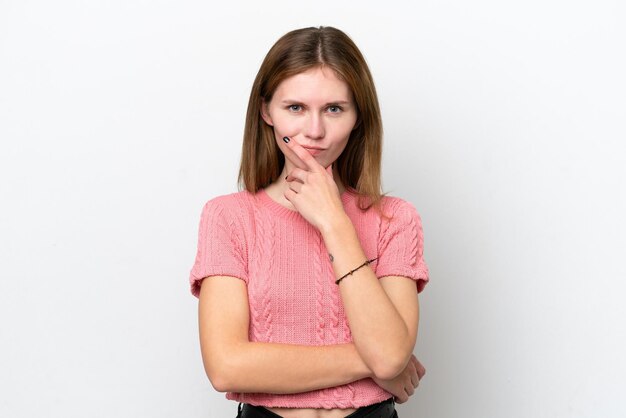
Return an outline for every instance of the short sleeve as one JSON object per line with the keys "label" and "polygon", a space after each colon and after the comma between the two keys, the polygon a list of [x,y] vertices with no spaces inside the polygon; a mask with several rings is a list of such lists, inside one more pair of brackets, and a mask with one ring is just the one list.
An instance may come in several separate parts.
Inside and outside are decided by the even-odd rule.
{"label": "short sleeve", "polygon": [[247,285],[248,277],[246,265],[245,248],[243,244],[243,232],[237,221],[235,211],[227,206],[223,205],[216,198],[206,203],[201,214],[199,227],[197,252],[194,264],[191,270],[189,279],[191,292],[194,296],[199,297],[201,282],[205,277],[220,275],[236,277],[242,279]]}
{"label": "short sleeve", "polygon": [[388,216],[391,211],[391,219],[382,219],[380,235],[378,245],[378,258],[376,266],[376,274],[379,278],[387,276],[402,276],[415,280],[418,292],[422,291],[429,280],[428,268],[423,258],[424,245],[421,218],[411,203],[396,198],[390,198],[390,203],[385,211]]}

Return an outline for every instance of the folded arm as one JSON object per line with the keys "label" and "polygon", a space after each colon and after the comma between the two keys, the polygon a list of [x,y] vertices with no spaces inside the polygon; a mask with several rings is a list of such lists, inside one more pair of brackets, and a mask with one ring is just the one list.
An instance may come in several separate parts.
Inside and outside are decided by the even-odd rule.
{"label": "folded arm", "polygon": [[[417,286],[412,279],[399,276],[389,276],[378,279],[371,267],[366,265],[345,278],[339,284],[342,299],[356,348],[364,361],[376,378],[385,380],[392,379],[405,369],[411,357],[416,341],[419,318],[419,308]],[[338,278],[365,262],[366,257],[350,219],[346,215],[321,230],[327,250],[333,255],[333,267]]]}
{"label": "folded arm", "polygon": [[303,392],[342,385],[368,377],[374,375],[361,358],[353,343],[323,346],[308,346],[273,343],[250,342],[248,338],[249,316],[249,307],[245,283],[239,279],[223,276],[213,276],[203,279],[201,287],[199,301],[199,326],[202,357],[206,373],[214,388],[221,392],[257,392],[283,394]]}

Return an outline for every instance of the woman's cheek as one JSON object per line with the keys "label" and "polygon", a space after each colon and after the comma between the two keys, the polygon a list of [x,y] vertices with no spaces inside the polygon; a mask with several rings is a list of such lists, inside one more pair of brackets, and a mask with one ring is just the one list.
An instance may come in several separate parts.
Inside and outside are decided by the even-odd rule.
{"label": "woman's cheek", "polygon": [[299,123],[297,119],[288,115],[286,115],[279,111],[274,114],[273,123],[274,121],[274,128],[277,133],[283,136],[293,136],[294,133],[298,132],[297,128]]}

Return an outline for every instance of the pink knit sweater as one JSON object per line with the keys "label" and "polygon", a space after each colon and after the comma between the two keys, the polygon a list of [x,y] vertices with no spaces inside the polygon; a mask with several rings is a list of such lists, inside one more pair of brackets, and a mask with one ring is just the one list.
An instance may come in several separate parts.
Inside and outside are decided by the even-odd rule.
{"label": "pink knit sweater", "polygon": [[[333,270],[320,233],[299,214],[277,203],[262,190],[255,195],[245,191],[214,198],[205,205],[201,216],[197,255],[190,276],[191,292],[198,297],[202,279],[214,275],[224,275],[241,279],[246,283],[250,308],[249,341],[309,345],[331,345],[351,342],[352,338]],[[420,217],[411,204],[398,198],[383,197],[383,211],[392,217],[389,221],[382,219],[374,209],[363,212],[357,207],[357,196],[347,190],[341,197],[346,212],[354,225],[367,259],[378,258],[371,266],[379,278],[385,276],[404,276],[414,279],[419,293],[428,281],[428,269],[422,257],[423,239]],[[231,400],[269,407],[316,408],[357,408],[386,400],[392,396],[368,378],[337,387],[295,394],[227,393],[226,397]]]}

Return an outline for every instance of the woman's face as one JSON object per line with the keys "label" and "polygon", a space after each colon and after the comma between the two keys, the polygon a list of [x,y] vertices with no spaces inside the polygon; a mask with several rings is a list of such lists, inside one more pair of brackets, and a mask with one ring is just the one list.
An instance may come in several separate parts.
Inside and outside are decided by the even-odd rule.
{"label": "woman's face", "polygon": [[[284,154],[286,145],[281,138],[287,136],[308,150],[322,166],[327,167],[339,157],[346,145],[357,120],[357,111],[349,85],[337,77],[332,69],[317,67],[288,78],[279,84],[270,102],[262,105],[262,117],[267,124],[273,127],[278,146]],[[288,173],[296,165],[287,157],[284,165]]]}

